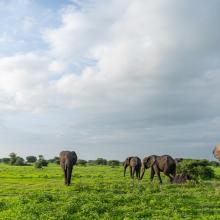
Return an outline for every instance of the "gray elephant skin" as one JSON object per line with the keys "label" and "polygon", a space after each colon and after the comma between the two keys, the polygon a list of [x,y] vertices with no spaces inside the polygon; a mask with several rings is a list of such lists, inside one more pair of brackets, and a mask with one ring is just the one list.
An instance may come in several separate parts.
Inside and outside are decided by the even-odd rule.
{"label": "gray elephant skin", "polygon": [[130,167],[130,177],[133,178],[134,178],[135,173],[136,173],[136,177],[138,178],[140,177],[141,163],[141,159],[139,157],[135,156],[130,156],[132,157],[127,157],[123,164],[124,168],[124,178],[125,176],[125,175],[127,167]]}
{"label": "gray elephant skin", "polygon": [[71,179],[73,167],[76,164],[77,160],[77,156],[75,152],[73,151],[63,151],[59,153],[60,161],[60,165],[64,172],[65,181],[65,185],[69,186],[71,182]]}
{"label": "gray elephant skin", "polygon": [[145,171],[145,169],[151,168],[151,173],[150,177],[151,181],[153,180],[155,173],[158,177],[161,184],[162,182],[160,175],[160,172],[162,172],[167,176],[169,177],[170,181],[171,182],[172,182],[176,174],[176,162],[171,156],[167,155],[158,156],[156,155],[150,155],[152,156],[145,157],[142,162],[142,174],[140,178],[141,179],[143,178]]}

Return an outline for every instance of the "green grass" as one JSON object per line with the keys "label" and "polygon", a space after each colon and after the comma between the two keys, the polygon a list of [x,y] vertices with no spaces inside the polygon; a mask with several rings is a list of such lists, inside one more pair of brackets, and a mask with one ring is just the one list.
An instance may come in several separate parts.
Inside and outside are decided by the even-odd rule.
{"label": "green grass", "polygon": [[[169,184],[167,178],[163,176],[163,184],[159,186],[157,177],[151,185],[148,172],[142,181],[131,181],[127,171],[127,177],[123,177],[123,167],[112,168],[108,166],[88,166],[84,167],[78,166],[74,167],[74,172],[72,185],[68,187],[64,186],[63,182],[63,174],[59,166],[50,164],[49,167],[38,170],[31,166],[21,167],[11,166],[0,164],[0,219],[17,219],[21,220],[34,219],[86,219],[163,219],[209,219],[215,220],[220,219],[220,180],[204,181],[197,184],[192,182],[182,185]],[[220,168],[215,168],[216,175],[220,175]]]}

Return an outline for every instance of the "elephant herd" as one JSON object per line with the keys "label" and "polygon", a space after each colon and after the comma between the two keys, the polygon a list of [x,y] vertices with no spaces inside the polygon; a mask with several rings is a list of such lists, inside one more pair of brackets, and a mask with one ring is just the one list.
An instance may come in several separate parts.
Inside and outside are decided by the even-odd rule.
{"label": "elephant herd", "polygon": [[[160,176],[160,172],[162,172],[167,176],[169,177],[171,183],[174,179],[176,175],[176,162],[171,156],[167,155],[158,156],[156,155],[150,155],[152,156],[145,157],[141,163],[141,158],[137,157],[130,157],[126,158],[126,159],[123,165],[124,165],[124,177],[128,166],[130,167],[130,177],[134,179],[134,175],[136,172],[136,177],[141,180],[143,177],[146,169],[151,168],[151,172],[150,176],[151,180],[152,181],[156,173],[159,179],[159,182],[162,183],[161,177]],[[142,167],[142,171],[141,173],[141,169]]]}
{"label": "elephant herd", "polygon": [[[172,182],[175,176],[176,172],[176,163],[174,159],[170,156],[169,155],[165,155],[161,156],[151,155],[151,156],[144,158],[142,162],[140,158],[138,157],[127,157],[123,164],[124,166],[124,177],[126,172],[127,167],[130,167],[130,174],[131,178],[134,178],[135,173],[138,179],[142,179],[144,175],[145,171],[145,169],[151,168],[151,180],[153,180],[155,173],[158,177],[161,184],[162,182],[160,175],[160,172],[162,172],[167,176],[169,177],[171,182]],[[65,185],[70,185],[71,181],[73,166],[76,165],[77,160],[77,156],[75,152],[73,151],[62,151],[59,156],[60,160],[60,165],[64,172]],[[142,174],[141,171],[141,166],[142,168]]]}
{"label": "elephant herd", "polygon": [[[156,155],[152,155],[147,157],[146,157],[142,160],[138,157],[137,156],[127,157],[123,164],[124,168],[124,175],[125,177],[127,167],[131,168],[130,169],[130,176],[133,180],[135,175],[140,181],[143,177],[146,169],[151,168],[150,176],[151,182],[156,174],[161,184],[162,182],[160,174],[162,171],[170,180],[170,182],[180,183],[186,181],[187,179],[191,179],[191,177],[184,174],[176,175],[176,160],[174,160],[171,156],[167,155],[158,156]],[[65,184],[66,185],[70,185],[71,181],[73,166],[76,165],[77,160],[77,156],[75,152],[73,151],[62,151],[59,156],[60,160],[60,165],[64,172]],[[214,156],[219,160],[220,160],[220,144],[218,144],[213,151]]]}

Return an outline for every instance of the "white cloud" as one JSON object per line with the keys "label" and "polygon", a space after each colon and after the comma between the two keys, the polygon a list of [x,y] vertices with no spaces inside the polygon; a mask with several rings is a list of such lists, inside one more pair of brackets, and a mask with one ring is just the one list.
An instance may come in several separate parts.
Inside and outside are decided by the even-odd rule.
{"label": "white cloud", "polygon": [[[40,52],[22,53],[0,58],[0,103],[6,113],[9,109],[16,109],[34,112],[45,110],[48,114],[59,109],[64,116],[67,109],[79,117],[73,119],[70,113],[66,116],[71,128],[67,128],[58,120],[61,125],[62,134],[66,132],[71,136],[67,130],[69,129],[84,138],[83,143],[89,144],[91,140],[100,140],[100,144],[113,142],[119,139],[124,143],[140,141],[140,144],[151,143],[150,139],[156,139],[160,134],[159,142],[174,145],[180,142],[184,144],[183,131],[195,146],[199,146],[200,141],[196,129],[205,134],[201,123],[206,123],[212,134],[206,135],[216,140],[214,121],[219,118],[219,71],[220,67],[218,42],[220,32],[216,26],[219,19],[218,2],[206,3],[198,1],[193,2],[159,1],[155,2],[142,0],[132,1],[123,0],[119,1],[112,0],[107,2],[95,1],[89,1],[84,4],[74,1],[78,6],[69,5],[61,10],[61,24],[57,27],[48,27],[42,33],[42,38],[49,47]],[[28,18],[24,23],[26,30],[33,29],[33,20]],[[176,127],[179,132],[173,132]],[[90,128],[89,133],[86,126]],[[207,139],[203,142],[208,143]]]}

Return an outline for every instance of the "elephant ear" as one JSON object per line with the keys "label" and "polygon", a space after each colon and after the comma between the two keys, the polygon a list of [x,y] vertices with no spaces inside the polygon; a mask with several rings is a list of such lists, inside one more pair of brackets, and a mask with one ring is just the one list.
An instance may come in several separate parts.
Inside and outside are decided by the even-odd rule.
{"label": "elephant ear", "polygon": [[130,162],[133,157],[129,157],[127,158],[129,163],[130,163]]}
{"label": "elephant ear", "polygon": [[152,165],[156,164],[157,160],[156,162],[156,157],[154,156],[152,156],[148,159],[150,159],[150,166],[154,166]]}

